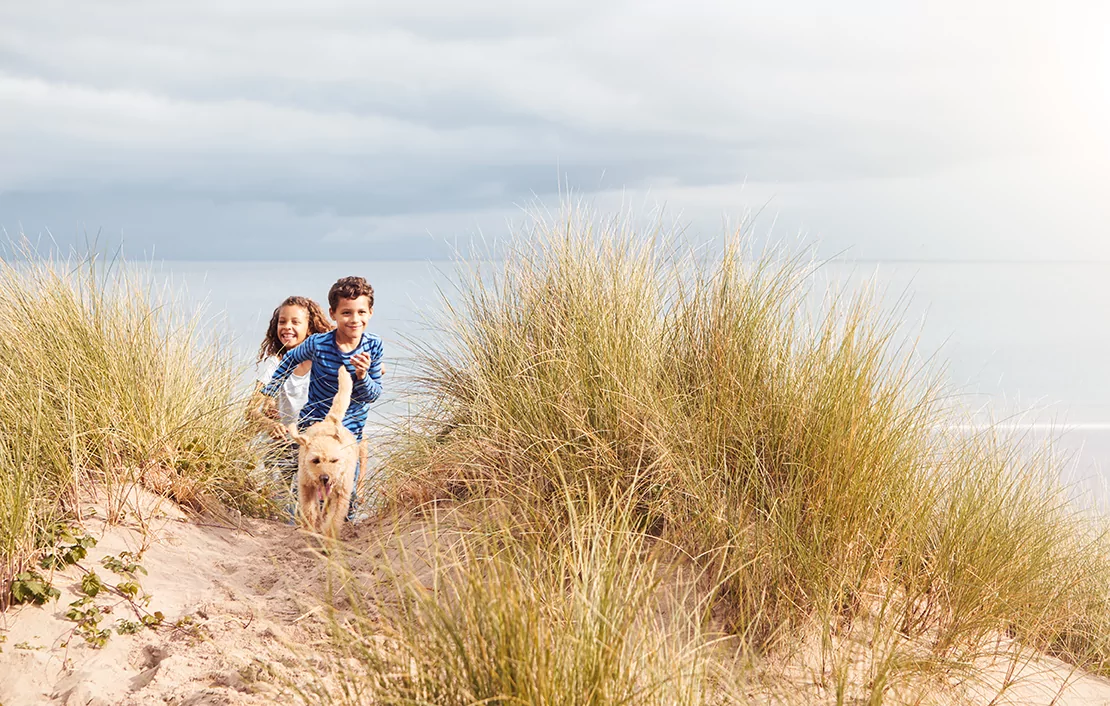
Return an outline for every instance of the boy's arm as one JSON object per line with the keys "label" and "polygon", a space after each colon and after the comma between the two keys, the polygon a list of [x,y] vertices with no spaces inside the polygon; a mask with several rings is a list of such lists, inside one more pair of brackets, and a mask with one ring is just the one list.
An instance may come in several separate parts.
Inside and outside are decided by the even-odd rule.
{"label": "boy's arm", "polygon": [[382,371],[383,346],[380,339],[374,339],[366,352],[370,359],[368,368],[362,377],[358,377],[359,366],[355,365],[355,375],[353,380],[352,401],[362,403],[372,403],[379,398],[383,390],[381,382]]}
{"label": "boy's arm", "polygon": [[312,358],[316,349],[314,336],[310,336],[298,346],[285,354],[280,364],[274,372],[269,382],[261,388],[260,392],[265,395],[271,397],[276,395],[284,383],[290,376],[298,365]]}

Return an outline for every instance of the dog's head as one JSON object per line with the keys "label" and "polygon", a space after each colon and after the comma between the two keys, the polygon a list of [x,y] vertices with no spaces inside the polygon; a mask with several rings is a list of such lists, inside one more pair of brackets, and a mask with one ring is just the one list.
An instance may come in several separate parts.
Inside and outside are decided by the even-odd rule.
{"label": "dog's head", "polygon": [[299,446],[299,466],[303,479],[307,485],[315,489],[318,499],[324,500],[344,475],[352,472],[358,455],[358,448],[354,436],[341,425],[329,420],[324,420],[308,428],[304,433],[294,436],[294,440]]}

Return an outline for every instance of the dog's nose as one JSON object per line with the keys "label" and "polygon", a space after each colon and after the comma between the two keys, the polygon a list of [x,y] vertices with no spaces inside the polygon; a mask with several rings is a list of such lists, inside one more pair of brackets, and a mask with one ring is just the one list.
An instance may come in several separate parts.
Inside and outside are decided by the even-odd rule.
{"label": "dog's nose", "polygon": [[329,481],[329,476],[327,475],[321,475],[320,478],[320,482],[326,485]]}

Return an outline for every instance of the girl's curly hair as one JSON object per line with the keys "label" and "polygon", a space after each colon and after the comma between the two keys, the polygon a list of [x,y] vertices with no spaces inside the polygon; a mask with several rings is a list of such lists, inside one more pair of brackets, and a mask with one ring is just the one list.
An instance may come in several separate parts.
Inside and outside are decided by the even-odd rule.
{"label": "girl's curly hair", "polygon": [[321,307],[311,299],[299,296],[289,296],[274,310],[264,338],[259,350],[258,361],[261,361],[269,357],[282,355],[286,350],[285,346],[279,340],[277,330],[279,315],[282,308],[288,306],[297,306],[306,310],[308,317],[308,335],[330,331],[332,326]]}

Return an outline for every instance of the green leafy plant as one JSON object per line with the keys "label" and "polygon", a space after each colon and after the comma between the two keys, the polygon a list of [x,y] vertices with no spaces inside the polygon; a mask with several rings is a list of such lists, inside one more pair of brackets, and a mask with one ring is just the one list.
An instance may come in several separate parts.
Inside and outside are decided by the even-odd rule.
{"label": "green leafy plant", "polygon": [[124,581],[117,584],[116,589],[127,598],[131,600],[135,600],[141,588],[137,582],[133,581]]}
{"label": "green leafy plant", "polygon": [[145,615],[141,618],[142,624],[149,628],[153,629],[162,625],[165,620],[164,614],[160,611],[155,611],[154,613]]}
{"label": "green leafy plant", "polygon": [[78,624],[72,632],[84,638],[87,643],[97,648],[103,647],[111,636],[111,629],[101,625],[105,614],[112,612],[114,606],[104,603],[98,604],[94,599],[115,595],[132,608],[139,620],[118,619],[115,627],[117,634],[134,634],[144,627],[155,629],[164,623],[164,616],[159,610],[152,614],[143,612],[136,603],[149,604],[150,596],[142,595],[142,588],[135,575],[146,571],[138,562],[139,556],[129,551],[122,551],[118,555],[102,557],[100,564],[126,579],[115,585],[107,583],[94,571],[85,569],[78,587],[82,597],[71,603],[64,617]]}
{"label": "green leafy plant", "polygon": [[91,598],[96,596],[105,587],[99,576],[94,571],[88,571],[83,576],[81,580],[81,592]]}
{"label": "green leafy plant", "polygon": [[11,603],[16,604],[32,603],[36,605],[42,605],[48,600],[54,600],[60,597],[60,591],[52,586],[42,575],[32,569],[18,574],[13,579],[10,587]]}
{"label": "green leafy plant", "polygon": [[101,606],[97,605],[88,594],[69,604],[70,608],[65,615],[66,619],[77,623],[74,633],[84,638],[88,644],[96,648],[104,647],[110,637],[110,630],[99,627],[105,612],[110,612],[112,608],[108,607],[102,611]]}
{"label": "green leafy plant", "polygon": [[129,551],[122,551],[118,556],[105,556],[101,561],[102,566],[119,575],[134,577],[136,573],[148,574],[143,566],[138,563],[141,556]]}
{"label": "green leafy plant", "polygon": [[85,558],[89,549],[96,546],[98,540],[87,534],[76,536],[70,528],[63,528],[55,539],[55,543],[49,548],[40,560],[40,565],[46,569],[62,569],[67,566],[75,564]]}

